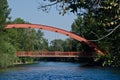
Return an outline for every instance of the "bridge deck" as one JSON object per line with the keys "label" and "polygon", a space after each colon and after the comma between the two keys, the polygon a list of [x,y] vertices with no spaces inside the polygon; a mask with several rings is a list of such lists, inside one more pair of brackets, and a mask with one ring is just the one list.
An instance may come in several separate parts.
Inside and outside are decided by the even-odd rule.
{"label": "bridge deck", "polygon": [[80,52],[60,52],[54,51],[56,52],[17,52],[16,55],[18,57],[30,57],[34,58],[45,57],[93,57],[90,55],[86,55],[88,56],[83,55],[82,56]]}
{"label": "bridge deck", "polygon": [[78,57],[80,56],[76,56],[72,55],[73,56],[65,55],[31,55],[33,56],[27,55],[24,55],[20,56],[17,57],[29,57],[36,58],[45,57],[43,58],[50,57],[54,57],[52,58],[57,57]]}
{"label": "bridge deck", "polygon": [[59,52],[55,51],[57,52],[18,52],[15,54],[19,57],[79,57],[78,54],[79,56],[80,52]]}

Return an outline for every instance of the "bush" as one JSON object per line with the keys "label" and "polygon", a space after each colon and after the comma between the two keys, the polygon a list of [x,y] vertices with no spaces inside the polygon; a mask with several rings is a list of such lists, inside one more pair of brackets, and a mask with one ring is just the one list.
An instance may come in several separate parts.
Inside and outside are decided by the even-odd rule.
{"label": "bush", "polygon": [[107,55],[103,58],[105,59],[103,63],[103,67],[104,66],[117,67],[120,67],[120,60],[119,55],[115,56],[108,54],[110,55]]}
{"label": "bush", "polygon": [[15,47],[10,44],[10,43],[3,41],[1,41],[0,44],[0,67],[6,68],[4,67],[12,66],[16,58],[15,55],[16,49],[14,48]]}

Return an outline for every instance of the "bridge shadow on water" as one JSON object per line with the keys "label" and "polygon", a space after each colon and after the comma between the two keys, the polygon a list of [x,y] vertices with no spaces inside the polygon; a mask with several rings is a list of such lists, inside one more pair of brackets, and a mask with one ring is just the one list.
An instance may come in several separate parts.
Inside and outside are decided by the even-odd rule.
{"label": "bridge shadow on water", "polygon": [[83,64],[80,66],[93,66],[97,64],[97,65],[99,64],[95,63],[93,58],[91,57],[80,57],[76,58],[72,57],[67,58],[63,57],[53,57],[55,58],[51,57],[49,58],[35,58],[34,61],[37,62],[43,61],[46,62],[52,62],[50,61],[55,62],[67,62],[78,63]]}

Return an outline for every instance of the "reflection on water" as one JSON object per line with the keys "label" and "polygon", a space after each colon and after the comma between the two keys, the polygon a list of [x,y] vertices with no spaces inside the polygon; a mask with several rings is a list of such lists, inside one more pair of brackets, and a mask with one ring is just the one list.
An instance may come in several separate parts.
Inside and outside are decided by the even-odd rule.
{"label": "reflection on water", "polygon": [[25,65],[18,66],[14,68],[12,68],[5,70],[0,70],[0,80],[120,80],[120,69],[105,68],[95,67],[82,67],[78,64],[74,63],[62,62],[41,62],[37,64]]}

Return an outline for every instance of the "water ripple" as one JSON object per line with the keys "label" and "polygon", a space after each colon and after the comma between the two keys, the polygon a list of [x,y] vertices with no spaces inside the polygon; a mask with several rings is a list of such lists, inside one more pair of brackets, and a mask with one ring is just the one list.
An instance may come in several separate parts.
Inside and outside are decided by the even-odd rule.
{"label": "water ripple", "polygon": [[5,71],[0,71],[0,80],[120,80],[120,70],[116,69],[112,69],[100,68],[84,68],[79,66],[81,65],[72,63],[56,62],[41,62],[43,63],[36,64],[19,66],[13,69],[12,69]]}

